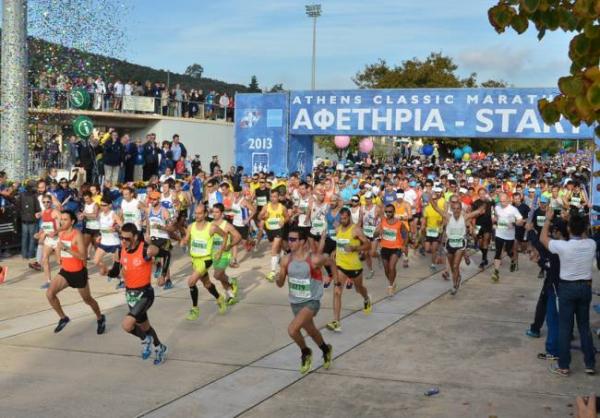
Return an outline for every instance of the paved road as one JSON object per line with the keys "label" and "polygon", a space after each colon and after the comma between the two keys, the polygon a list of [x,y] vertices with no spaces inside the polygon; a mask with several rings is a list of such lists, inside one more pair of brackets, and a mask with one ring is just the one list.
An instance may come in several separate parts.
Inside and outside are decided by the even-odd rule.
{"label": "paved road", "polygon": [[[183,279],[191,271],[187,258],[178,256],[174,264],[176,288],[166,292],[159,290],[150,317],[160,337],[170,346],[169,360],[159,368],[139,358],[139,341],[120,330],[120,320],[126,312],[123,294],[92,270],[91,289],[109,318],[106,335],[95,335],[95,319],[71,288],[60,295],[73,321],[58,336],[51,332],[58,318],[49,309],[40,286],[43,275],[26,270],[18,258],[10,260],[11,281],[0,288],[0,417],[188,417],[263,416],[416,417],[565,417],[572,411],[569,405],[576,394],[587,394],[600,387],[600,378],[584,375],[580,352],[574,355],[572,376],[566,379],[547,373],[548,364],[535,358],[536,353],[543,350],[543,339],[533,341],[523,335],[532,317],[540,284],[535,267],[523,260],[519,273],[504,273],[499,284],[491,283],[488,272],[479,273],[473,266],[464,269],[468,280],[456,297],[448,295],[449,283],[429,271],[427,260],[415,255],[408,270],[400,268],[400,292],[391,299],[385,297],[385,284],[380,266],[367,285],[376,304],[370,317],[360,312],[361,298],[353,291],[345,292],[343,330],[342,334],[323,333],[334,346],[335,362],[330,370],[321,369],[317,360],[313,372],[303,378],[297,371],[300,354],[287,337],[287,325],[292,316],[284,290],[262,279],[268,268],[268,257],[260,255],[249,259],[235,272],[240,278],[243,300],[225,315],[218,315],[212,298],[201,289],[200,318],[196,323],[184,320],[191,301]],[[317,323],[321,327],[332,318],[331,288],[325,294]],[[439,386],[440,394],[429,399],[422,394],[430,386]]]}

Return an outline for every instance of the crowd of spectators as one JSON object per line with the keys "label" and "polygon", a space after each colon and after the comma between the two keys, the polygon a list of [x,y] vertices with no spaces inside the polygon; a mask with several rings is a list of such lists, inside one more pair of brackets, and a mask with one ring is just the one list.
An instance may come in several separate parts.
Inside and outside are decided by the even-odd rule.
{"label": "crowd of spectators", "polygon": [[90,77],[84,78],[76,77],[70,78],[61,74],[54,76],[42,72],[31,87],[30,106],[36,108],[56,108],[63,109],[69,107],[69,93],[73,88],[80,87],[86,89],[91,97],[90,110],[109,112],[114,111],[119,112],[128,110],[123,110],[123,97],[128,96],[154,97],[154,114],[173,117],[233,120],[234,112],[234,97],[225,92],[217,92],[213,90],[205,92],[201,89],[183,89],[180,84],[169,86],[162,82],[140,81],[115,79],[108,82],[101,77],[94,78]]}

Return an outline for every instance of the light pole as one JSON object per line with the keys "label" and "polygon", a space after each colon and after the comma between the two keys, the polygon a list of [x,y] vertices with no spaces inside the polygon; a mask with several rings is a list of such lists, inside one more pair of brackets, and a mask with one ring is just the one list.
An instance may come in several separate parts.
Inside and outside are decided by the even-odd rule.
{"label": "light pole", "polygon": [[307,16],[313,18],[313,35],[312,58],[312,72],[311,89],[313,90],[315,89],[316,67],[316,25],[317,19],[321,14],[321,4],[313,4],[311,5],[306,5],[305,7]]}

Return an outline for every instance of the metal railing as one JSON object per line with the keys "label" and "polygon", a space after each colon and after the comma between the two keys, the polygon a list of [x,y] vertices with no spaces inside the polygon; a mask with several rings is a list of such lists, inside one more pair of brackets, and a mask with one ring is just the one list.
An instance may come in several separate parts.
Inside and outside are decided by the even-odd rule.
{"label": "metal railing", "polygon": [[[113,93],[102,93],[90,92],[90,101],[89,111],[152,114],[172,117],[191,118],[234,121],[234,107],[223,107],[218,103],[209,103],[205,101],[183,100],[177,100],[170,97],[161,97],[130,95],[117,95]],[[44,89],[36,88],[30,88],[28,96],[29,109],[46,109],[67,110],[71,109],[69,90],[53,88]],[[124,101],[128,101],[128,96],[144,98],[153,100],[153,106],[147,106],[143,109],[128,110],[124,105]]]}

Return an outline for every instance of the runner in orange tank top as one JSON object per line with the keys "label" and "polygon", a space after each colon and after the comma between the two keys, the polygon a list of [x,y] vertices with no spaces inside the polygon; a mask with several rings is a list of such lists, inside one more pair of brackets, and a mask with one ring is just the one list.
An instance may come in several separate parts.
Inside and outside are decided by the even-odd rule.
{"label": "runner in orange tank top", "polygon": [[88,280],[88,275],[85,263],[87,256],[87,249],[83,241],[83,237],[81,233],[73,227],[77,220],[76,215],[72,212],[68,211],[64,211],[60,213],[59,222],[59,230],[56,251],[60,259],[60,263],[61,269],[57,276],[52,280],[46,294],[49,302],[60,318],[59,322],[54,331],[56,333],[60,332],[70,321],[69,317],[64,314],[60,301],[56,295],[67,287],[77,288],[84,302],[89,305],[95,314],[97,319],[97,334],[104,333],[106,322],[105,316],[101,313],[97,302],[91,295]]}
{"label": "runner in orange tank top", "polygon": [[127,332],[142,339],[142,349],[141,356],[144,360],[149,358],[152,353],[153,345],[155,353],[154,364],[159,365],[165,361],[168,350],[166,345],[162,344],[149,321],[147,312],[154,302],[154,292],[151,282],[153,263],[154,257],[164,257],[167,251],[155,245],[146,243],[134,223],[127,223],[122,226],[120,238],[122,251],[120,257],[120,261],[125,287],[125,294],[129,312],[122,321],[122,328]]}
{"label": "runner in orange tank top", "polygon": [[403,221],[395,217],[396,212],[394,204],[387,204],[384,209],[384,217],[376,229],[375,236],[380,237],[381,253],[381,257],[383,262],[385,274],[388,281],[388,295],[392,297],[396,290],[396,265],[402,254],[402,250],[405,244],[403,234],[407,234],[408,228]]}

